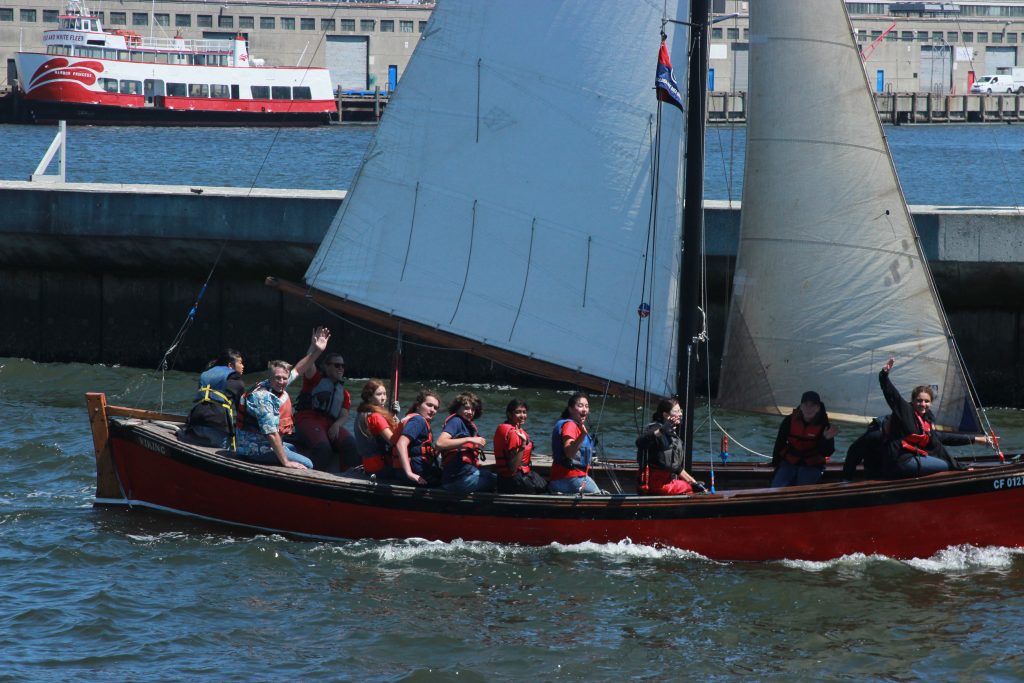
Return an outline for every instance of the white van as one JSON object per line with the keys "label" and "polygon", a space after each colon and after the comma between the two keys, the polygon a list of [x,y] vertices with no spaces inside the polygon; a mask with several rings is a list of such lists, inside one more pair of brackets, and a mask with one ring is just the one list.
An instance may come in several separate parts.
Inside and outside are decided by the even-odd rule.
{"label": "white van", "polygon": [[1024,93],[1024,82],[1016,81],[1010,74],[983,75],[975,81],[971,88],[971,93],[1011,93],[1013,92]]}

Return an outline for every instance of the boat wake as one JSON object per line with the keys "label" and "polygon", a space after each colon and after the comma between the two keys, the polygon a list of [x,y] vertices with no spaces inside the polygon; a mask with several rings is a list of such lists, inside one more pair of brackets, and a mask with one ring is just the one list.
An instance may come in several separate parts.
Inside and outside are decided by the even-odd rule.
{"label": "boat wake", "polygon": [[819,572],[834,569],[850,569],[867,568],[870,564],[878,562],[897,562],[921,571],[938,574],[948,574],[952,572],[961,572],[968,573],[980,570],[1002,570],[1009,569],[1017,556],[1024,555],[1024,549],[995,546],[978,547],[970,545],[947,547],[928,558],[918,558],[906,560],[895,559],[884,555],[868,555],[856,553],[825,561],[791,560],[783,560],[782,565],[813,572]]}

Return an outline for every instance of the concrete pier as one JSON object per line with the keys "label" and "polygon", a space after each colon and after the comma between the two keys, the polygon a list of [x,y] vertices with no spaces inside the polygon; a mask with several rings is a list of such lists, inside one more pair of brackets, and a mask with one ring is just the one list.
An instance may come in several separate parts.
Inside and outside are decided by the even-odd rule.
{"label": "concrete pier", "polygon": [[[1012,123],[1024,121],[1024,94],[963,94],[957,95],[908,92],[874,93],[876,109],[883,124],[905,125],[910,124]],[[710,92],[708,96],[708,121],[713,124],[745,124],[747,119],[747,92]]]}
{"label": "concrete pier", "polygon": [[[10,180],[0,184],[0,304],[8,322],[0,330],[0,356],[26,357],[41,361],[72,361],[154,367],[182,324],[209,273],[214,271],[194,324],[179,353],[177,368],[195,370],[226,346],[242,348],[251,372],[279,356],[294,361],[305,351],[312,326],[326,323],[333,329],[332,345],[343,350],[353,376],[387,376],[393,342],[356,321],[341,320],[307,301],[280,294],[262,284],[266,275],[300,281],[345,192],[206,187],[84,184],[43,185]],[[982,399],[988,405],[1024,406],[1024,302],[1024,212],[1011,208],[915,206],[912,211],[953,328]],[[714,370],[721,350],[739,227],[739,203],[708,201],[706,215],[710,271],[712,359]],[[405,343],[404,370],[409,378],[533,382],[489,362],[460,353],[427,350]]]}

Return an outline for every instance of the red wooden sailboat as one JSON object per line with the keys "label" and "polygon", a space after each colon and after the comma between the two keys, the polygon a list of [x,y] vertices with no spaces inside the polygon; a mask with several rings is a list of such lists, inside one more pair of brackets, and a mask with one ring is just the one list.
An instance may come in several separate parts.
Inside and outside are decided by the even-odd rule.
{"label": "red wooden sailboat", "polygon": [[[452,0],[439,6],[353,187],[301,285],[273,284],[350,315],[593,390],[680,395],[687,408],[685,442],[692,450],[693,362],[702,343],[700,258],[701,230],[700,199],[708,5],[694,1],[688,25],[676,5],[664,19],[657,8],[616,3],[548,3],[524,18],[512,1],[461,4]],[[744,232],[722,382],[724,403],[781,415],[807,386],[820,389],[834,412],[854,421],[886,412],[875,375],[890,353],[899,355],[901,377],[941,380],[935,412],[950,428],[978,427],[984,422],[932,285],[871,100],[842,0],[818,3],[813,14],[798,0],[751,5],[751,118],[745,191]],[[342,476],[246,463],[225,452],[183,443],[174,417],[106,405],[103,395],[91,394],[89,408],[97,454],[97,505],[139,506],[254,529],[325,539],[418,537],[530,544],[627,541],[673,546],[723,560],[824,559],[857,553],[919,558],[956,544],[1024,546],[1024,532],[1012,519],[1024,500],[1024,464],[994,462],[917,479],[823,484],[782,489],[753,488],[744,466],[721,467],[715,494],[648,498],[627,490],[609,496],[458,494],[374,480],[357,472]],[[661,29],[667,30],[672,62],[689,64],[685,216],[680,192],[682,114],[672,106],[659,111],[648,81]],[[633,481],[635,463],[611,461],[591,469],[598,481]],[[883,298],[898,310],[921,310],[921,318],[896,326],[871,310]],[[852,319],[831,329],[802,321],[819,306]],[[799,92],[770,85],[772,72],[803,74],[806,82]],[[838,109],[827,116],[805,100],[825,91]],[[460,83],[442,103],[433,96],[442,83]],[[851,184],[834,173],[852,166],[860,181]],[[482,23],[479,31],[466,31],[466,16]],[[751,254],[768,242],[768,260]],[[852,252],[866,263],[848,267]],[[830,282],[810,282],[821,271]],[[782,234],[784,223],[801,235]]]}

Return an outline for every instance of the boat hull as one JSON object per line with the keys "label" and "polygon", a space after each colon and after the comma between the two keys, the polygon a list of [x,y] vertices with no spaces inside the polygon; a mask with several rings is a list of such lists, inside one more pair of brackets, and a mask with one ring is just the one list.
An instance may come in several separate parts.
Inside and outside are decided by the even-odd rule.
{"label": "boat hull", "polygon": [[323,111],[307,112],[266,112],[241,110],[181,109],[147,106],[130,107],[63,101],[22,100],[18,105],[22,120],[29,123],[50,124],[63,120],[71,124],[84,125],[128,125],[211,126],[239,125],[246,126],[313,126],[329,124],[332,119],[332,113]]}
{"label": "boat hull", "polygon": [[777,490],[732,491],[692,497],[642,497],[627,495],[585,497],[476,494],[468,496],[252,464],[179,442],[172,431],[114,420],[110,423],[109,451],[121,496],[97,497],[97,504],[141,506],[259,530],[329,539],[418,537],[443,541],[459,539],[533,545],[622,542],[671,546],[720,560],[828,559],[856,553],[879,554],[897,558],[927,557],[951,545],[1024,547],[1024,530],[1012,521],[1024,500],[1024,465],[1008,465],[905,481],[833,484]]}

